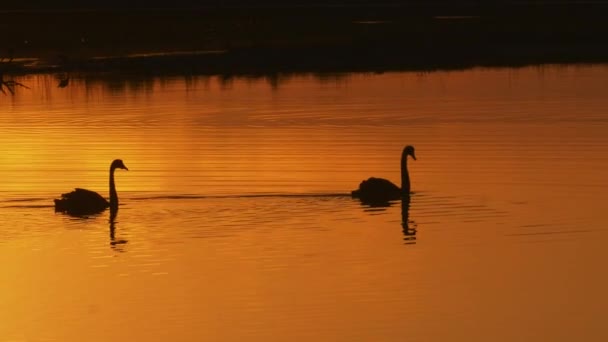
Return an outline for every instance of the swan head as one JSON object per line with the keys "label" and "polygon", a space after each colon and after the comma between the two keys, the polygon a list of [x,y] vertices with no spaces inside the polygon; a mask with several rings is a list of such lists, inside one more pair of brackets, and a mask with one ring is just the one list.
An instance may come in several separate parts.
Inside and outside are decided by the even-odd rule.
{"label": "swan head", "polygon": [[117,159],[113,161],[111,165],[111,169],[115,169],[118,168],[123,169],[128,171],[128,168],[126,167],[121,159]]}
{"label": "swan head", "polygon": [[415,161],[416,160],[415,151],[414,147],[410,145],[407,145],[404,149],[402,154],[402,158],[407,158],[408,155],[412,157]]}

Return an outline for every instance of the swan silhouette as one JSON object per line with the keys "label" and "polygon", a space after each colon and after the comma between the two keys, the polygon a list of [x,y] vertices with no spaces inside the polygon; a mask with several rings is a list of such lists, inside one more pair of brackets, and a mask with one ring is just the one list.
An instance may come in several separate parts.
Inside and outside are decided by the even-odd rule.
{"label": "swan silhouette", "polygon": [[114,213],[118,208],[118,198],[115,186],[114,177],[114,171],[118,168],[128,170],[121,159],[116,159],[111,163],[110,170],[109,184],[110,200],[108,201],[98,193],[86,189],[78,188],[71,192],[62,194],[60,199],[55,199],[55,212],[64,212],[71,215],[76,215],[78,216],[99,213],[110,207]]}
{"label": "swan silhouette", "polygon": [[416,159],[414,146],[408,145],[403,150],[401,160],[401,188],[388,180],[381,178],[372,177],[361,182],[358,189],[351,192],[351,196],[354,198],[359,198],[363,203],[370,204],[377,204],[386,203],[389,201],[409,197],[410,193],[410,180],[407,165],[407,158],[409,154],[415,161]]}

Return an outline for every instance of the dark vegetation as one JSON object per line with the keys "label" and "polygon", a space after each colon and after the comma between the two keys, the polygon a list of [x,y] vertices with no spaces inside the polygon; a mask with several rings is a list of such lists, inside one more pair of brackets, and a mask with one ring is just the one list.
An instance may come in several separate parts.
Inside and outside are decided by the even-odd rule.
{"label": "dark vegetation", "polygon": [[42,0],[30,0],[6,2],[0,4],[0,10],[15,9],[40,10],[61,9],[129,9],[171,8],[190,9],[213,7],[241,7],[245,6],[270,7],[305,6],[309,7],[334,6],[386,6],[439,7],[455,7],[470,6],[481,7],[498,6],[515,3],[529,5],[539,5],[560,3],[565,4],[585,4],[602,2],[595,0],[564,0],[560,1],[532,0],[515,1],[511,0],[405,0],[283,0],[259,0],[255,1],[245,0],[125,0],[56,0],[52,1]]}
{"label": "dark vegetation", "polygon": [[411,70],[427,70],[498,65],[520,65],[550,63],[595,63],[608,61],[608,5],[600,2],[539,3],[471,2],[461,6],[450,2],[407,3],[395,1],[373,6],[362,1],[353,6],[333,6],[342,2],[327,2],[322,6],[269,6],[259,3],[254,7],[235,6],[227,0],[218,6],[206,1],[192,8],[193,2],[177,1],[173,5],[190,5],[189,9],[153,9],[155,2],[148,2],[145,8],[137,5],[109,8],[110,2],[100,2],[96,9],[72,7],[68,10],[52,8],[0,12],[0,57],[15,58],[12,62],[0,64],[0,71],[15,73],[54,70],[126,70],[150,73],[167,72],[210,74],[246,74],[291,71],[317,72]]}

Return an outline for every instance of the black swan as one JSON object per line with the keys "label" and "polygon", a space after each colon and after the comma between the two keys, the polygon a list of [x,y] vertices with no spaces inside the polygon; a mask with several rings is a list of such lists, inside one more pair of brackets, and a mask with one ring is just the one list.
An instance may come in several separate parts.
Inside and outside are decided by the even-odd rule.
{"label": "black swan", "polygon": [[103,211],[109,207],[114,211],[116,211],[118,207],[118,198],[115,186],[114,177],[114,171],[118,168],[128,170],[121,159],[117,159],[111,162],[109,184],[110,200],[108,201],[98,193],[89,190],[78,188],[71,192],[62,194],[60,199],[55,199],[55,211],[60,212],[64,212],[73,215],[85,215],[98,213]]}
{"label": "black swan", "polygon": [[392,200],[397,200],[402,198],[409,197],[410,191],[410,181],[407,166],[407,155],[411,156],[416,161],[414,146],[408,145],[403,150],[401,160],[401,188],[388,180],[385,179],[372,177],[361,182],[358,189],[351,192],[351,196],[354,198],[358,198],[364,203],[386,203]]}

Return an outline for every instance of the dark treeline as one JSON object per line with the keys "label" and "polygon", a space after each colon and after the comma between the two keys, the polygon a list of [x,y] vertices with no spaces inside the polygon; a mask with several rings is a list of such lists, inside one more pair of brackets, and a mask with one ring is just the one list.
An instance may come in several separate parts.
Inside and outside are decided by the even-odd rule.
{"label": "dark treeline", "polygon": [[[83,3],[65,0],[46,2],[32,0],[27,2],[5,2],[1,5],[21,9],[0,11],[0,58],[2,70],[17,70],[16,63],[5,63],[14,58],[37,58],[64,69],[108,70],[115,69],[160,72],[170,70],[198,73],[253,73],[376,70],[459,68],[481,65],[518,65],[552,63],[608,62],[608,1],[471,1],[458,3],[447,1],[410,2],[402,0],[385,0],[380,4],[369,1],[288,1],[260,0],[255,5],[237,0],[200,0],[146,1],[124,0],[99,0]],[[150,53],[195,52],[177,56],[149,57]],[[134,54],[149,54],[144,57],[132,58]],[[99,56],[112,58],[100,60]]]}
{"label": "dark treeline", "polygon": [[582,6],[602,4],[608,4],[608,1],[601,0],[597,1],[593,0],[526,0],[522,1],[502,0],[469,0],[465,1],[449,0],[383,0],[379,1],[367,0],[261,0],[257,1],[241,0],[117,0],[90,0],[86,1],[72,0],[56,0],[52,1],[42,0],[31,0],[27,1],[8,1],[0,3],[0,10],[63,10],[108,9],[122,9],[189,8],[224,7],[263,7],[267,6],[276,7],[304,6],[304,7],[363,6],[379,7],[386,6],[404,6],[416,8],[424,8],[428,7],[439,8],[446,8],[463,7],[467,8],[480,7],[501,7],[552,6]]}

